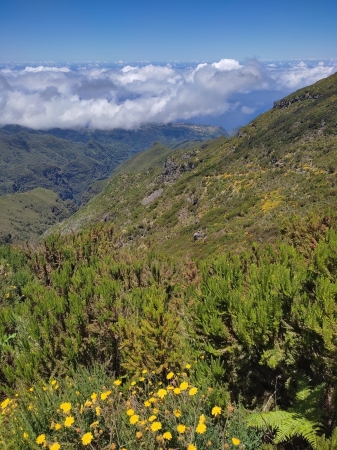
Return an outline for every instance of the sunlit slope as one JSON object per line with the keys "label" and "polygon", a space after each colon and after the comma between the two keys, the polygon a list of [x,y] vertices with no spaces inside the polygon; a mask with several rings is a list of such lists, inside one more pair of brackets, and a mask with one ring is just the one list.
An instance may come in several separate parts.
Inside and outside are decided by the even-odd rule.
{"label": "sunlit slope", "polygon": [[337,75],[335,74],[289,96],[269,111],[239,130],[238,134],[230,139],[221,138],[186,149],[174,151],[161,169],[154,168],[140,173],[127,173],[112,176],[104,191],[62,224],[59,230],[66,232],[87,226],[98,221],[113,221],[119,246],[155,246],[162,251],[170,253],[203,255],[221,251],[225,246],[238,249],[253,241],[267,241],[279,237],[290,216],[306,214],[310,210],[316,211],[335,207],[337,188]]}
{"label": "sunlit slope", "polygon": [[28,192],[15,194],[7,194],[0,197],[0,244],[9,242],[10,243],[19,240],[23,241],[26,240],[37,239],[48,227],[70,215],[70,211],[67,207],[67,202],[63,202],[53,191],[42,188],[37,188]]}

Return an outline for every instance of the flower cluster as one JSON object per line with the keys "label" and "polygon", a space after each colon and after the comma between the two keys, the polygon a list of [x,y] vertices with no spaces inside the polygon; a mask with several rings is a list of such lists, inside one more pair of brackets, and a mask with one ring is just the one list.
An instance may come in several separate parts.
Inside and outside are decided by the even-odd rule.
{"label": "flower cluster", "polygon": [[[141,447],[148,449],[163,449],[174,448],[182,450],[198,450],[206,448],[224,448],[223,435],[224,417],[221,406],[209,404],[209,393],[211,389],[196,387],[191,380],[191,365],[187,364],[183,373],[170,371],[160,381],[154,372],[149,372],[145,369],[138,375],[129,380],[125,378],[111,380],[98,390],[97,383],[91,376],[87,381],[82,383],[83,389],[77,387],[69,380],[65,383],[51,379],[49,385],[38,385],[31,387],[14,399],[6,398],[0,405],[1,410],[13,435],[17,436],[19,449],[41,447],[41,449],[60,450],[74,446],[78,448],[103,448],[135,450]],[[31,419],[30,425],[24,424],[18,411],[24,409],[29,412]],[[42,429],[36,429],[36,423],[44,423],[35,419],[42,414],[47,425]],[[236,436],[232,436],[231,445],[238,446],[241,441]],[[94,390],[88,391],[90,383],[97,386]],[[46,405],[45,410],[41,411],[42,403]],[[84,394],[85,389],[89,394]]]}

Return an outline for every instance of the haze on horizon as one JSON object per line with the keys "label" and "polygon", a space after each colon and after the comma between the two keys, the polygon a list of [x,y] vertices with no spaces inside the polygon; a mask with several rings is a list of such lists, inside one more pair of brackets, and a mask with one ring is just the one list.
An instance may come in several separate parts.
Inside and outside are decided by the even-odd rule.
{"label": "haze on horizon", "polygon": [[15,123],[35,128],[88,126],[100,128],[134,128],[145,122],[189,121],[221,125],[228,129],[248,122],[256,115],[270,108],[274,101],[295,90],[337,71],[336,26],[337,4],[331,0],[323,0],[319,3],[308,0],[275,2],[243,0],[239,2],[219,0],[209,2],[194,0],[164,2],[127,0],[119,4],[106,0],[71,0],[2,0],[0,4],[0,41],[6,44],[0,47],[0,124]]}

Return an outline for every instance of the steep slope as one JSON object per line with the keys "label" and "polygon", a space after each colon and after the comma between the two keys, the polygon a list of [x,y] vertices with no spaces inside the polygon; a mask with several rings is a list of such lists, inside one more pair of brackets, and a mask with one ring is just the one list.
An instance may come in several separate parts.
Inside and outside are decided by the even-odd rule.
{"label": "steep slope", "polygon": [[56,129],[44,131],[38,131],[11,125],[0,128],[0,169],[1,173],[0,186],[0,195],[8,193],[23,192],[39,187],[54,190],[63,200],[71,199],[79,204],[83,193],[91,183],[108,177],[119,164],[133,155],[151,146],[154,141],[159,141],[172,148],[187,141],[202,141],[222,135],[226,135],[226,131],[220,127],[200,126],[185,124],[170,124],[168,125],[158,125],[144,126],[137,130],[112,130],[108,131],[72,130],[64,130]]}
{"label": "steep slope", "polygon": [[337,188],[336,166],[337,156],[337,73],[275,103],[274,108],[239,130],[238,134],[230,139],[220,138],[195,146],[191,149],[175,151],[166,162],[163,169],[151,169],[142,173],[113,175],[103,192],[58,228],[63,234],[101,220],[113,220],[118,246],[153,246],[167,253],[204,255],[222,251],[224,246],[239,249],[256,240],[268,241],[280,236],[289,216],[306,214],[312,210],[324,210],[335,207]]}
{"label": "steep slope", "polygon": [[[75,205],[86,203],[94,195],[99,193],[105,185],[104,181],[121,162],[152,145],[155,139],[160,139],[173,149],[180,141],[184,145],[192,141],[202,141],[207,138],[227,134],[221,127],[197,126],[188,124],[147,125],[137,130],[112,130],[108,131],[72,130],[60,130],[38,131],[11,125],[0,128],[0,195],[11,194],[11,204],[22,202],[22,196],[15,199],[15,195],[26,192],[25,200],[29,201],[29,190],[32,194],[32,201],[35,201],[35,189],[39,187],[54,192],[65,202],[62,206],[63,213],[52,221],[49,213],[50,203],[48,196],[39,197],[41,202],[45,199],[47,203],[38,209],[42,215],[39,221],[35,218],[32,222],[27,208],[1,208],[2,220],[0,224],[0,232],[3,236],[12,235],[12,241],[37,237],[51,225],[70,215],[69,206],[73,213]],[[30,224],[28,234],[20,225],[8,227],[13,220]],[[7,211],[16,211],[14,215],[7,215]],[[18,217],[19,210],[22,217]],[[172,151],[165,147],[167,152]],[[74,204],[69,204],[70,199]]]}

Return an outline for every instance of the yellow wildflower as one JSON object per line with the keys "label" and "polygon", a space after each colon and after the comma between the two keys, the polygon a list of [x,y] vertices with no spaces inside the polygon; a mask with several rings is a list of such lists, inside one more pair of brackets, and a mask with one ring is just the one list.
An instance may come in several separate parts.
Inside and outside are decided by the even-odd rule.
{"label": "yellow wildflower", "polygon": [[197,447],[195,445],[191,444],[189,444],[187,448],[187,450],[197,450]]}
{"label": "yellow wildflower", "polygon": [[10,403],[11,402],[9,398],[6,398],[0,405],[2,409],[5,409]]}
{"label": "yellow wildflower", "polygon": [[60,409],[65,413],[69,413],[69,412],[71,409],[71,403],[67,402],[60,404]]}
{"label": "yellow wildflower", "polygon": [[135,414],[131,416],[130,419],[130,424],[134,425],[135,424],[139,421],[139,415]]}
{"label": "yellow wildflower", "polygon": [[163,432],[162,438],[163,436],[163,439],[167,440],[171,440],[172,438],[172,434],[168,431],[164,433]]}
{"label": "yellow wildflower", "polygon": [[168,380],[172,379],[174,375],[174,374],[171,370],[171,373],[170,371],[166,377]]}
{"label": "yellow wildflower", "polygon": [[97,397],[97,393],[94,392],[91,396],[91,398],[93,401],[94,403],[96,401]]}
{"label": "yellow wildflower", "polygon": [[205,423],[206,419],[204,414],[202,414],[199,419],[199,423],[203,423],[201,424]]}
{"label": "yellow wildflower", "polygon": [[179,395],[181,393],[181,389],[177,387],[175,388],[174,388],[173,392],[175,393],[173,394]]}
{"label": "yellow wildflower", "polygon": [[26,439],[28,438],[28,435],[25,431],[23,434],[23,438]]}
{"label": "yellow wildflower", "polygon": [[137,433],[136,431],[136,438],[139,439],[143,436],[142,432],[138,431]]}
{"label": "yellow wildflower", "polygon": [[39,444],[43,444],[45,442],[46,438],[45,434],[43,434],[39,435],[36,439],[36,443]]}
{"label": "yellow wildflower", "polygon": [[179,424],[177,427],[177,431],[181,434],[183,434],[185,431],[186,430],[186,426],[182,424]]}
{"label": "yellow wildflower", "polygon": [[113,384],[117,386],[121,385],[122,381],[120,380],[115,380]]}
{"label": "yellow wildflower", "polygon": [[191,366],[190,364],[186,364],[185,368],[188,370],[192,367]]}
{"label": "yellow wildflower", "polygon": [[195,387],[191,388],[189,391],[189,395],[192,396],[193,396],[197,393],[198,389]]}
{"label": "yellow wildflower", "polygon": [[98,421],[94,421],[90,426],[90,428],[96,428],[98,426],[99,422]]}
{"label": "yellow wildflower", "polygon": [[111,393],[111,391],[106,391],[102,393],[101,396],[101,400],[106,400],[106,399]]}
{"label": "yellow wildflower", "polygon": [[95,409],[96,415],[99,416],[101,415],[101,409],[98,405]]}
{"label": "yellow wildflower", "polygon": [[65,419],[64,426],[66,427],[70,427],[74,422],[74,417],[70,416],[69,416]]}
{"label": "yellow wildflower", "polygon": [[93,438],[93,436],[91,432],[87,432],[89,433],[86,433],[82,436],[81,441],[82,439],[82,444],[86,446],[86,445],[90,444]]}
{"label": "yellow wildflower", "polygon": [[147,399],[145,402],[144,400],[144,404],[146,407],[150,407],[151,405],[151,404]]}
{"label": "yellow wildflower", "polygon": [[155,421],[157,422],[153,422],[151,425],[152,432],[153,431],[157,431],[161,429],[162,427],[162,426],[161,422]]}
{"label": "yellow wildflower", "polygon": [[136,385],[136,381],[132,381],[131,383],[131,387],[132,386]]}
{"label": "yellow wildflower", "polygon": [[56,442],[52,444],[49,448],[51,450],[59,450],[60,448],[60,444]]}
{"label": "yellow wildflower", "polygon": [[222,410],[221,407],[215,406],[212,409],[211,413],[213,416],[217,416],[217,415],[221,414]]}
{"label": "yellow wildflower", "polygon": [[167,393],[166,389],[159,389],[159,391],[157,393],[158,397],[162,399],[167,395]]}
{"label": "yellow wildflower", "polygon": [[182,414],[180,410],[178,409],[177,409],[173,411],[173,413],[175,416],[175,417],[179,418]]}
{"label": "yellow wildflower", "polygon": [[157,416],[153,415],[151,416],[150,416],[148,420],[150,421],[148,422],[152,422],[157,418],[155,417]]}
{"label": "yellow wildflower", "polygon": [[139,380],[141,382],[145,381],[145,378],[144,377],[140,377]]}
{"label": "yellow wildflower", "polygon": [[131,408],[127,410],[126,413],[128,416],[131,416],[135,414],[135,411]]}
{"label": "yellow wildflower", "polygon": [[182,382],[180,385],[180,389],[182,390],[186,390],[188,387],[188,383],[186,382]]}
{"label": "yellow wildflower", "polygon": [[204,423],[200,423],[200,421],[198,425],[196,428],[196,432],[200,434],[202,434],[206,431],[207,427],[206,426]]}
{"label": "yellow wildflower", "polygon": [[237,446],[241,443],[240,439],[233,437],[232,440],[233,445]]}

